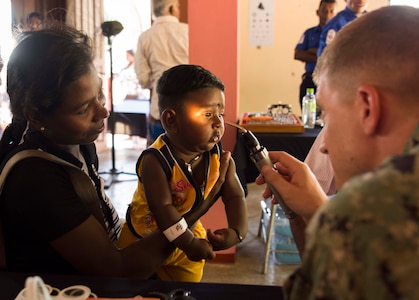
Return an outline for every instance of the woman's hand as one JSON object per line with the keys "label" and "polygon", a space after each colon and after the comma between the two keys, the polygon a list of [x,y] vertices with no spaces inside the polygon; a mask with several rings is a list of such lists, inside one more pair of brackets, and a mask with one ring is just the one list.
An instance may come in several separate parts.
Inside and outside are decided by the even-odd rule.
{"label": "woman's hand", "polygon": [[187,256],[191,261],[199,261],[203,259],[214,259],[216,254],[214,252],[212,246],[207,240],[194,237],[186,246],[182,247],[182,250]]}
{"label": "woman's hand", "polygon": [[214,251],[217,251],[227,249],[241,242],[241,241],[237,235],[237,233],[231,228],[221,228],[223,229],[218,229],[213,232],[209,229],[207,229],[207,237],[212,246]]}

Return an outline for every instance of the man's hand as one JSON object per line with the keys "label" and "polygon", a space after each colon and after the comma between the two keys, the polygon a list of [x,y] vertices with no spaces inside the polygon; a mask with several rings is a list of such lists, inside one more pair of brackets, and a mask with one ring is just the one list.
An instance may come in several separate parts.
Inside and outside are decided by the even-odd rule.
{"label": "man's hand", "polygon": [[[322,204],[328,200],[327,196],[322,189],[314,175],[306,164],[286,153],[281,151],[276,151],[268,153],[275,166],[276,170],[270,167],[266,166],[261,170],[261,174],[256,180],[257,185],[267,182],[279,193],[290,209],[308,221]],[[267,187],[263,194],[264,198],[269,198],[272,194],[271,190]],[[278,202],[274,200],[276,204]]]}

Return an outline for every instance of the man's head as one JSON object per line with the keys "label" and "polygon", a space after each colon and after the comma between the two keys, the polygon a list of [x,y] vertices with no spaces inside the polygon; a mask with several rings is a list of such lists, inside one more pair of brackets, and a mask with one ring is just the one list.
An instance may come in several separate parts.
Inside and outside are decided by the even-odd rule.
{"label": "man's head", "polygon": [[329,154],[335,171],[338,187],[353,176],[375,168],[388,156],[402,152],[406,142],[419,120],[419,101],[417,101],[417,86],[419,75],[419,61],[416,56],[419,51],[419,10],[408,7],[389,6],[371,12],[355,20],[343,28],[319,58],[314,74],[315,81],[318,85],[317,94],[318,104],[323,108],[325,124],[322,151]]}
{"label": "man's head", "polygon": [[332,18],[335,16],[336,2],[336,0],[321,0],[319,4],[319,7],[317,11],[317,14],[319,18],[319,25],[322,27]]}
{"label": "man's head", "polygon": [[346,5],[352,12],[358,16],[362,15],[365,11],[367,7],[368,3],[368,0],[346,0]]}
{"label": "man's head", "polygon": [[42,29],[42,27],[43,17],[41,13],[37,12],[33,12],[29,14],[27,18],[27,25],[30,31]]}
{"label": "man's head", "polygon": [[132,62],[134,61],[135,55],[134,51],[131,49],[127,50],[126,51],[126,57],[127,61],[131,63]]}
{"label": "man's head", "polygon": [[153,12],[156,17],[172,15],[179,19],[180,17],[180,7],[179,0],[153,0],[152,4],[153,10]]}

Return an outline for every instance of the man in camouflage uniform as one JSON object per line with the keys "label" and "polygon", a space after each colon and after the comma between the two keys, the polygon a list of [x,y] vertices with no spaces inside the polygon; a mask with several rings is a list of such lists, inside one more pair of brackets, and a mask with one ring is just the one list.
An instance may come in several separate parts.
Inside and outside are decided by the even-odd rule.
{"label": "man in camouflage uniform", "polygon": [[[315,78],[318,84],[317,99],[325,114],[324,141],[319,150],[329,155],[333,166],[338,192],[331,201],[327,198],[307,166],[283,152],[275,152],[270,154],[281,176],[270,168],[264,167],[257,183],[269,182],[282,196],[284,200],[297,216],[290,215],[293,232],[298,233],[307,224],[305,248],[301,267],[288,279],[284,286],[285,299],[419,299],[419,101],[417,89],[419,74],[419,10],[405,6],[389,6],[371,12],[357,19],[342,29],[320,58],[315,71]],[[300,246],[304,240],[295,235]],[[271,194],[267,189],[264,196]]]}

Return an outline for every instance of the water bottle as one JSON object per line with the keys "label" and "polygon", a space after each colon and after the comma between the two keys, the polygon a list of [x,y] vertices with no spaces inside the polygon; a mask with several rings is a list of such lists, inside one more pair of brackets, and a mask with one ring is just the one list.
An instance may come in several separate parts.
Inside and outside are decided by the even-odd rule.
{"label": "water bottle", "polygon": [[302,112],[302,119],[304,126],[304,128],[314,128],[316,120],[316,99],[314,93],[314,88],[307,88],[306,93],[302,100],[303,105]]}

